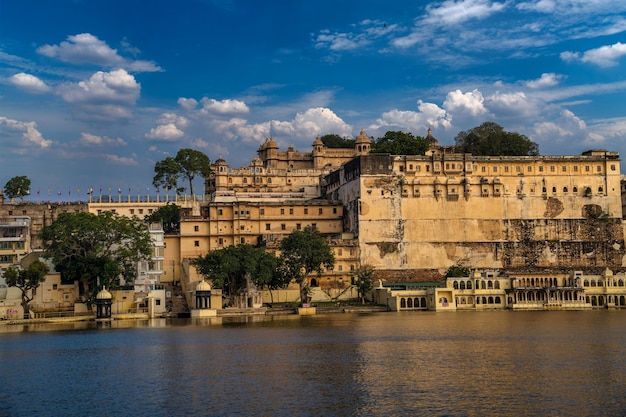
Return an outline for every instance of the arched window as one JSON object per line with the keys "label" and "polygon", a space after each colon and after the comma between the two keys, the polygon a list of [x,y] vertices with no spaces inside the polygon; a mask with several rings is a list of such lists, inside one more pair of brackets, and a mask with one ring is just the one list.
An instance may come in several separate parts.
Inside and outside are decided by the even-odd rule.
{"label": "arched window", "polygon": [[568,192],[568,188],[567,187],[563,187],[563,192],[566,193]]}
{"label": "arched window", "polygon": [[401,298],[400,303],[400,308],[406,308],[406,300],[405,298]]}
{"label": "arched window", "polygon": [[495,299],[495,304],[501,304],[501,298],[498,296],[496,296]]}
{"label": "arched window", "polygon": [[459,288],[459,284],[458,281],[455,280],[453,283],[453,287],[454,289],[458,289]]}
{"label": "arched window", "polygon": [[481,289],[486,289],[486,283],[485,281],[481,281]]}
{"label": "arched window", "polygon": [[489,289],[493,289],[493,282],[492,280],[488,280],[488,287]]}
{"label": "arched window", "polygon": [[465,283],[464,281],[460,281],[459,286],[460,289],[463,290],[465,289]]}
{"label": "arched window", "polygon": [[494,283],[494,288],[496,289],[500,289],[500,284],[498,280],[495,280]]}
{"label": "arched window", "polygon": [[586,287],[590,286],[589,285],[589,281],[588,280],[584,280],[583,286]]}
{"label": "arched window", "polygon": [[467,281],[466,288],[468,289],[472,289],[472,283],[471,281]]}
{"label": "arched window", "polygon": [[413,308],[413,300],[412,298],[408,298],[407,301],[407,308]]}
{"label": "arched window", "polygon": [[493,304],[494,302],[494,300],[492,296],[491,296],[489,297],[488,298],[488,304]]}

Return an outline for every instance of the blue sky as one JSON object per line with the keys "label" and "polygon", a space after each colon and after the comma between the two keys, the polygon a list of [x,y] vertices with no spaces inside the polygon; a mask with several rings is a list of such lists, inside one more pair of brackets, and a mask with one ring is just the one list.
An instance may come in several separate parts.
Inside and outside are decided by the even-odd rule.
{"label": "blue sky", "polygon": [[452,144],[457,133],[491,120],[538,143],[541,154],[577,154],[590,148],[626,152],[626,4],[623,0],[538,0],[516,1],[465,0],[384,2],[368,0],[317,1],[191,0],[166,1],[112,0],[0,0],[0,188],[13,176],[26,175],[32,180],[31,200],[50,198],[84,199],[87,188],[146,192],[151,186],[154,164],[182,148],[199,149],[214,160],[221,156],[233,167],[248,164],[265,138],[272,136],[283,149],[290,145],[307,152],[316,136],[331,133],[354,138],[363,128],[369,136],[379,137],[389,130],[401,130],[424,136],[429,126],[442,144]]}

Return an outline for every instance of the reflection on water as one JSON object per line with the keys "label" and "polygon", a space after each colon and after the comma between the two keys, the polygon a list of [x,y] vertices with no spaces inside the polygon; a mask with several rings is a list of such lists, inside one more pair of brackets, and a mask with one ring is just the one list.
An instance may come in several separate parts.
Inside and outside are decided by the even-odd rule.
{"label": "reflection on water", "polygon": [[0,326],[0,369],[4,382],[0,395],[0,415],[55,415],[61,416],[110,415],[163,416],[298,415],[368,416],[381,415],[470,416],[573,416],[622,416],[626,414],[625,381],[626,312],[601,311],[557,312],[499,312],[445,313],[425,312],[266,317],[216,318],[197,320],[155,320],[57,325]]}

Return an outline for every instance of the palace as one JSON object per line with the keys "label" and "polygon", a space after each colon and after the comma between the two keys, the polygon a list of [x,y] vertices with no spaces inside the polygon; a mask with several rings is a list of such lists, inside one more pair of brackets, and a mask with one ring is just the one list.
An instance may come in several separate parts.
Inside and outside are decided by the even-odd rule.
{"label": "palace", "polygon": [[[221,157],[214,162],[202,196],[181,198],[100,198],[85,204],[50,205],[0,204],[0,215],[7,224],[30,221],[30,231],[22,244],[14,235],[5,245],[12,255],[41,247],[35,233],[64,211],[88,211],[94,213],[110,210],[123,215],[144,217],[170,202],[181,206],[180,232],[164,236],[157,226],[150,226],[156,248],[152,260],[140,270],[146,272],[139,284],[144,292],[158,284],[180,284],[184,294],[190,294],[202,279],[189,262],[206,252],[241,243],[261,245],[277,253],[280,240],[295,230],[311,225],[328,237],[336,258],[335,267],[309,279],[317,300],[337,300],[340,296],[355,297],[355,272],[360,266],[371,265],[381,283],[375,295],[392,309],[440,308],[471,309],[495,307],[516,308],[534,304],[549,305],[555,298],[568,304],[625,306],[620,295],[586,285],[580,279],[569,282],[571,274],[598,276],[614,270],[619,277],[625,271],[626,253],[623,221],[623,196],[618,153],[595,150],[576,156],[477,156],[455,153],[451,147],[441,147],[429,129],[427,138],[431,146],[425,156],[370,154],[370,140],[362,130],[352,148],[328,149],[319,138],[313,140],[311,152],[281,151],[272,137],[265,140],[248,166],[233,168]],[[493,273],[499,288],[479,288],[482,277],[443,280],[447,269],[455,265],[469,267],[478,274]],[[521,285],[530,277],[550,277],[547,285]],[[284,301],[294,301],[299,293],[294,289],[283,292]],[[418,291],[416,297],[400,297],[401,291]]]}

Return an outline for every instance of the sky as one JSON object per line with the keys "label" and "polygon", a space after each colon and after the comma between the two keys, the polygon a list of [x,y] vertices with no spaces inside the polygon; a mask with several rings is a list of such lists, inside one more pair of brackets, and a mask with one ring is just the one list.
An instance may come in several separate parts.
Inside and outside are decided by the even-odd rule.
{"label": "sky", "polygon": [[398,130],[425,137],[429,127],[442,145],[452,145],[457,134],[490,121],[537,142],[542,155],[577,155],[590,148],[626,152],[626,0],[446,0],[442,1],[316,0],[285,1],[265,0],[123,0],[0,0],[0,189],[12,176],[25,175],[31,180],[31,194],[26,200],[86,200],[86,191],[153,194],[154,164],[184,148],[198,149],[214,160],[223,157],[233,168],[249,164],[263,140],[272,136],[283,150],[289,146],[309,152],[315,137],[330,133],[354,139],[362,129],[374,139]]}

